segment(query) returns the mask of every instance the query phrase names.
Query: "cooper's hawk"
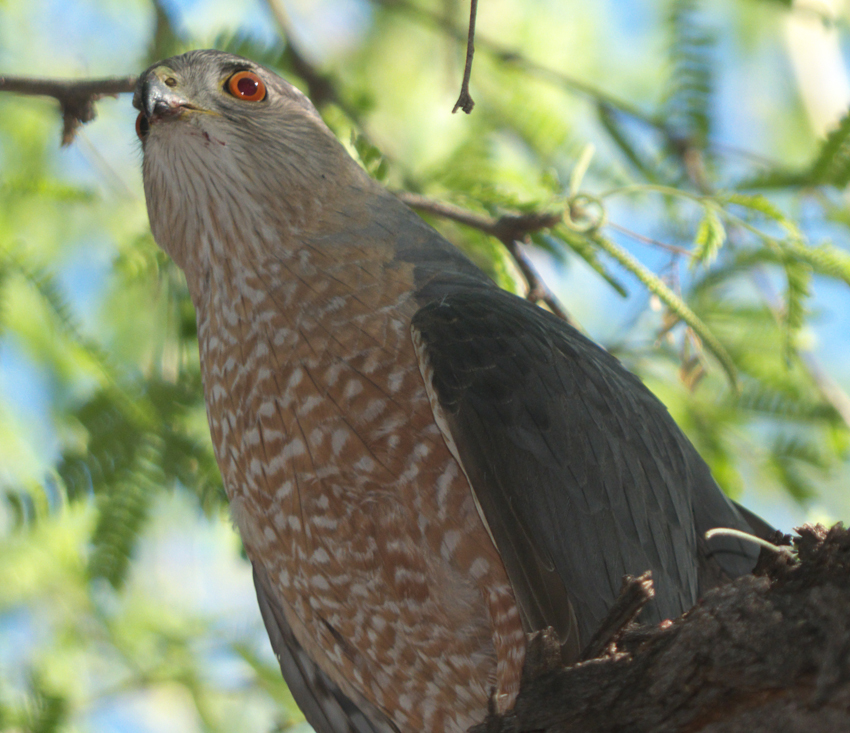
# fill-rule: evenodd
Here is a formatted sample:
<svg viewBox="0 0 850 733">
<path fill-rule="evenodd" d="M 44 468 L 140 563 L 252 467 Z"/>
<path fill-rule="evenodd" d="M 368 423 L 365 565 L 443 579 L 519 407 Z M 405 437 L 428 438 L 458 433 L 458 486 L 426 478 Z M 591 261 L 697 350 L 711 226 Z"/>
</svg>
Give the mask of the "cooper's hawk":
<svg viewBox="0 0 850 733">
<path fill-rule="evenodd" d="M 659 401 L 611 356 L 556 317 L 496 287 L 475 265 L 362 170 L 328 130 L 307 98 L 268 69 L 242 58 L 213 51 L 196 51 L 158 63 L 142 74 L 135 97 L 148 209 L 154 237 L 185 272 L 196 312 L 205 395 L 213 443 L 235 520 L 253 567 L 260 607 L 285 678 L 311 724 L 319 731 L 462 731 L 485 718 L 492 690 L 499 710 L 510 709 L 518 690 L 528 632 L 553 626 L 563 643 L 564 659 L 575 659 L 618 594 L 623 574 L 652 570 L 657 596 L 643 618 L 650 623 L 680 615 L 718 575 L 736 576 L 752 569 L 755 552 L 727 539 L 708 552 L 701 535 L 714 525 L 749 529 L 749 524 L 718 488 L 705 465 Z"/>
</svg>

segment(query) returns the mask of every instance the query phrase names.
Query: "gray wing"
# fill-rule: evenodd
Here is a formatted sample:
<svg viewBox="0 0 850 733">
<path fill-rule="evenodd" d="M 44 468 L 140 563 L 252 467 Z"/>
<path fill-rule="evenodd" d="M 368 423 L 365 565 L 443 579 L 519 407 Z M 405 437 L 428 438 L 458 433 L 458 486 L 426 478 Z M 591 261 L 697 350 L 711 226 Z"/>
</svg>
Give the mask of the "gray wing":
<svg viewBox="0 0 850 733">
<path fill-rule="evenodd" d="M 359 706 L 350 700 L 315 663 L 297 641 L 270 589 L 265 571 L 260 567 L 254 566 L 254 582 L 260 609 L 271 644 L 280 664 L 282 674 L 297 704 L 316 733 L 398 733 L 397 728 L 375 707 L 362 700 Z"/>
<path fill-rule="evenodd" d="M 515 296 L 493 288 L 430 284 L 419 294 L 429 301 L 412 319 L 412 334 L 437 421 L 465 472 L 505 564 L 528 632 L 549 624 L 558 630 L 570 657 L 587 642 L 619 593 L 622 576 L 652 570 L 657 596 L 642 618 L 649 623 L 680 615 L 694 604 L 701 589 L 719 575 L 734 576 L 751 570 L 758 550 L 734 541 L 724 541 L 722 551 L 710 552 L 698 534 L 716 525 L 752 530 L 717 486 L 704 463 L 657 398 L 617 360 L 556 317 Z"/>
</svg>

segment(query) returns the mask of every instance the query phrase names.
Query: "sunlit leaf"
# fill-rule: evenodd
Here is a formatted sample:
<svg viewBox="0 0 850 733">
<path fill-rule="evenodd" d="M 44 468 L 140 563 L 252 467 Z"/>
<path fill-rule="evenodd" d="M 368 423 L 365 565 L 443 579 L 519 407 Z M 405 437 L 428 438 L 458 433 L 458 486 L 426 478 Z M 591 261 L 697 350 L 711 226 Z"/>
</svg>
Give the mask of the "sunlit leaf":
<svg viewBox="0 0 850 733">
<path fill-rule="evenodd" d="M 691 266 L 695 267 L 700 264 L 709 266 L 716 258 L 719 251 L 726 239 L 726 231 L 719 216 L 713 207 L 706 207 L 704 215 L 697 230 L 694 242 L 693 255 Z"/>
</svg>

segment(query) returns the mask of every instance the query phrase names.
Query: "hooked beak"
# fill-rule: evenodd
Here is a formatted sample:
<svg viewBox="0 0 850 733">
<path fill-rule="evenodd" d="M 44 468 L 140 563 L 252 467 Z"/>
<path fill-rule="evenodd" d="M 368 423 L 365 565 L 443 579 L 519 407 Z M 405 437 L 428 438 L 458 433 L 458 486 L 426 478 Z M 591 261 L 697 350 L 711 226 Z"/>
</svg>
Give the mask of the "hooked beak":
<svg viewBox="0 0 850 733">
<path fill-rule="evenodd" d="M 179 116 L 187 110 L 204 111 L 191 103 L 173 87 L 167 85 L 164 79 L 156 71 L 152 71 L 143 80 L 139 88 L 136 106 L 140 109 L 150 123 L 166 118 Z M 174 78 L 166 76 L 169 80 Z"/>
</svg>

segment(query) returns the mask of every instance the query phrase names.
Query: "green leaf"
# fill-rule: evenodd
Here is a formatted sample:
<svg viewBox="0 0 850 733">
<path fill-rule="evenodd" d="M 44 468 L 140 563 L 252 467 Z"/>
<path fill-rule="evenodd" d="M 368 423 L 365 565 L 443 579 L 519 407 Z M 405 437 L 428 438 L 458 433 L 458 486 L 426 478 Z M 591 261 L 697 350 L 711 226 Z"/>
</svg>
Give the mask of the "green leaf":
<svg viewBox="0 0 850 733">
<path fill-rule="evenodd" d="M 630 134 L 620 122 L 620 113 L 606 104 L 597 105 L 598 118 L 603 128 L 608 134 L 611 140 L 625 157 L 644 178 L 650 182 L 655 182 L 659 180 L 658 173 L 658 167 L 655 161 L 647 157 L 643 151 L 645 146 L 633 141 Z"/>
<path fill-rule="evenodd" d="M 712 264 L 716 258 L 719 251 L 726 239 L 726 230 L 716 210 L 710 206 L 705 206 L 704 216 L 698 228 L 695 238 L 691 265 L 692 269 L 701 264 L 707 266 Z"/>
<path fill-rule="evenodd" d="M 381 181 L 385 181 L 388 171 L 388 163 L 382 152 L 363 135 L 352 130 L 351 137 L 351 143 L 355 150 L 365 170 L 375 179 Z"/>
<path fill-rule="evenodd" d="M 715 43 L 714 35 L 706 31 L 698 0 L 673 0 L 670 15 L 670 30 L 671 34 L 670 57 L 673 66 L 664 104 L 667 127 L 676 138 L 686 140 L 688 145 L 703 148 L 709 137 L 711 126 L 710 112 L 711 106 L 711 95 L 714 87 L 712 54 Z"/>
<path fill-rule="evenodd" d="M 843 190 L 850 182 L 850 110 L 841 119 L 838 125 L 824 140 L 813 162 L 806 168 L 797 171 L 779 167 L 755 176 L 737 186 L 742 189 L 774 189 L 808 187 L 830 185 Z"/>
<path fill-rule="evenodd" d="M 151 425 L 152 415 L 144 410 L 144 402 L 126 393 L 120 385 L 111 358 L 99 343 L 83 334 L 83 330 L 54 277 L 47 269 L 36 264 L 21 247 L 13 251 L 0 249 L 0 272 L 11 270 L 17 272 L 37 291 L 53 314 L 57 326 L 64 335 L 83 350 L 100 371 L 104 386 L 111 390 L 115 398 L 125 412 Z"/>
<path fill-rule="evenodd" d="M 837 128 L 830 133 L 822 145 L 820 151 L 811 168 L 808 176 L 811 183 L 824 184 L 830 184 L 839 188 L 844 188 L 850 181 L 850 111 L 842 119 Z"/>
<path fill-rule="evenodd" d="M 153 437 L 148 437 L 134 452 L 133 461 L 121 478 L 109 493 L 103 495 L 99 504 L 99 519 L 92 538 L 93 548 L 89 563 L 89 573 L 92 578 L 103 577 L 115 587 L 120 587 L 125 579 L 132 551 L 147 519 L 151 507 L 158 492 L 163 488 L 163 477 L 161 467 L 161 448 Z"/>
<path fill-rule="evenodd" d="M 810 265 L 815 273 L 842 280 L 850 286 L 850 253 L 831 244 L 826 242 L 815 246 L 811 246 L 799 240 L 785 240 L 779 244 L 797 259 Z"/>
<path fill-rule="evenodd" d="M 583 148 L 576 163 L 573 168 L 570 175 L 568 192 L 570 196 L 574 196 L 579 192 L 581 184 L 593 158 L 595 151 L 595 147 L 592 143 L 588 143 Z"/>
<path fill-rule="evenodd" d="M 826 469 L 831 462 L 818 442 L 801 435 L 781 435 L 775 439 L 770 452 L 770 458 L 773 467 L 782 482 L 796 500 L 803 501 L 817 495 L 817 489 L 803 469 L 808 468 Z"/>
<path fill-rule="evenodd" d="M 595 232 L 588 235 L 597 246 L 617 261 L 626 269 L 633 274 L 677 316 L 693 329 L 694 333 L 700 338 L 706 347 L 718 360 L 725 371 L 731 385 L 737 389 L 737 369 L 729 354 L 713 333 L 680 297 L 673 292 L 661 279 L 617 244 Z"/>
<path fill-rule="evenodd" d="M 810 288 L 812 276 L 812 268 L 805 263 L 793 260 L 787 260 L 785 268 L 787 283 L 783 323 L 784 321 L 784 348 L 786 359 L 790 358 L 796 347 L 796 336 L 804 325 L 807 312 L 805 303 L 810 295 Z"/>
<path fill-rule="evenodd" d="M 30 733 L 57 733 L 66 729 L 69 706 L 67 699 L 49 689 L 48 685 L 43 678 L 41 673 L 31 675 L 29 695 L 23 713 L 24 720 L 22 729 Z M 13 726 L 12 730 L 17 730 Z"/>
<path fill-rule="evenodd" d="M 776 206 L 765 196 L 761 194 L 746 194 L 738 192 L 722 192 L 713 197 L 716 202 L 721 205 L 737 205 L 762 215 L 776 222 L 792 237 L 802 240 L 802 235 L 796 224 L 792 221 Z"/>
</svg>

